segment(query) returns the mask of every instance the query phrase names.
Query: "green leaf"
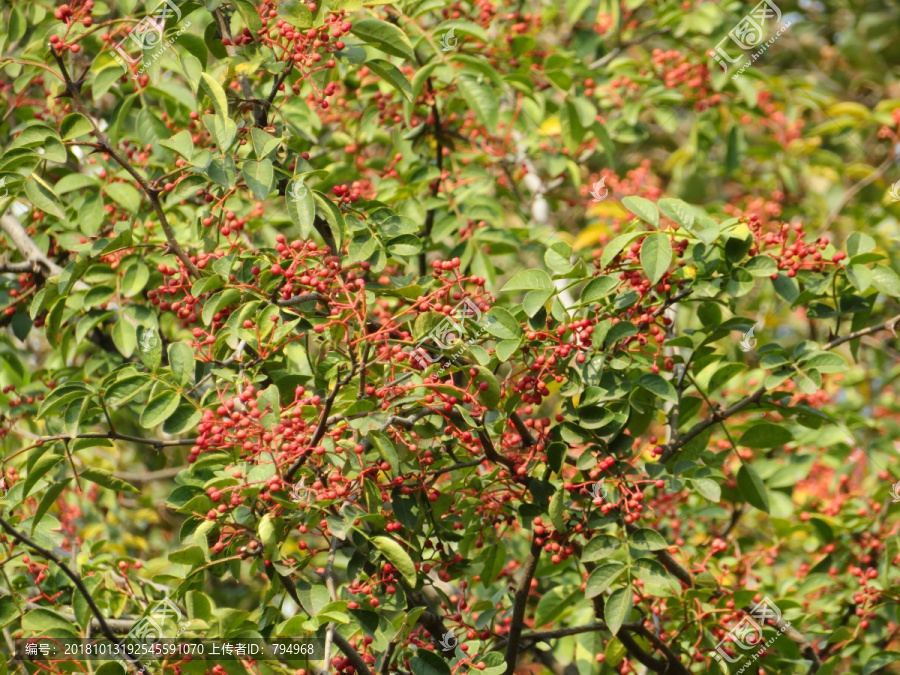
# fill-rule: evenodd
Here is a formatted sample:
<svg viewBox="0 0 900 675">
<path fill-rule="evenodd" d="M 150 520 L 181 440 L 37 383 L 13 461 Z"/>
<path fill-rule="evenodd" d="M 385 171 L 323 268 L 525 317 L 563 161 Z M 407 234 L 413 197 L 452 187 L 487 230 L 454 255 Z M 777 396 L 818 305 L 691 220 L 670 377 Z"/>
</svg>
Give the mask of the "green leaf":
<svg viewBox="0 0 900 675">
<path fill-rule="evenodd" d="M 228 104 L 225 92 L 221 85 L 209 74 L 204 71 L 201 75 L 201 79 L 202 86 L 206 88 L 206 92 L 212 101 L 218 117 L 228 120 Z"/>
<path fill-rule="evenodd" d="M 755 424 L 744 432 L 738 441 L 738 445 L 755 449 L 770 448 L 783 445 L 792 441 L 793 437 L 789 429 L 782 425 L 765 422 L 760 422 Z"/>
<path fill-rule="evenodd" d="M 125 481 L 114 476 L 108 471 L 92 468 L 86 468 L 81 470 L 80 477 L 117 492 L 122 492 L 141 493 L 139 489 Z"/>
<path fill-rule="evenodd" d="M 593 303 L 610 294 L 618 287 L 620 282 L 612 276 L 606 276 L 593 277 L 584 288 L 581 297 L 580 304 L 584 304 Z"/>
<path fill-rule="evenodd" d="M 29 200 L 39 209 L 60 219 L 65 219 L 64 206 L 51 187 L 44 182 L 37 174 L 32 174 L 31 178 L 25 181 L 25 192 Z"/>
<path fill-rule="evenodd" d="M 0 598 L 0 629 L 4 629 L 16 620 L 20 615 L 14 599 L 10 593 Z"/>
<path fill-rule="evenodd" d="M 237 289 L 226 289 L 215 294 L 205 303 L 202 313 L 202 319 L 205 324 L 210 325 L 216 313 L 223 308 L 240 300 L 241 294 Z"/>
<path fill-rule="evenodd" d="M 613 635 L 617 635 L 621 627 L 626 621 L 632 609 L 632 591 L 630 586 L 618 589 L 613 592 L 606 601 L 605 606 L 604 614 L 608 628 Z"/>
<path fill-rule="evenodd" d="M 677 393 L 673 385 L 659 374 L 650 373 L 646 373 L 638 378 L 636 384 L 665 400 L 674 403 L 678 401 Z"/>
<path fill-rule="evenodd" d="M 614 258 L 622 252 L 633 240 L 645 235 L 646 233 L 642 231 L 636 231 L 619 235 L 612 239 L 604 248 L 600 258 L 601 267 L 606 267 L 612 262 Z"/>
<path fill-rule="evenodd" d="M 529 317 L 533 317 L 544 307 L 546 303 L 555 292 L 555 290 L 534 290 L 528 292 L 523 299 L 522 305 Z"/>
<path fill-rule="evenodd" d="M 871 675 L 881 671 L 888 665 L 900 659 L 900 652 L 893 652 L 883 651 L 875 654 L 868 658 L 866 663 L 861 670 L 862 675 Z"/>
<path fill-rule="evenodd" d="M 554 622 L 563 612 L 572 607 L 574 597 L 581 594 L 579 590 L 575 590 L 570 586 L 556 586 L 543 595 L 538 604 L 535 610 L 535 628 Z"/>
<path fill-rule="evenodd" d="M 61 455 L 53 454 L 45 454 L 38 458 L 29 469 L 24 482 L 23 491 L 23 499 L 27 497 L 31 490 L 40 479 L 57 464 L 65 458 Z"/>
<path fill-rule="evenodd" d="M 409 662 L 409 669 L 417 675 L 451 675 L 451 670 L 447 663 L 439 656 L 434 652 L 424 649 L 419 648 Z M 444 636 L 437 636 L 441 638 Z"/>
<path fill-rule="evenodd" d="M 50 507 L 54 505 L 56 501 L 71 481 L 72 477 L 68 477 L 53 484 L 46 491 L 39 504 L 32 519 L 31 532 L 33 533 L 35 529 Z"/>
<path fill-rule="evenodd" d="M 194 359 L 193 350 L 185 343 L 178 342 L 170 344 L 168 348 L 169 363 L 176 381 L 182 388 L 190 382 L 193 377 L 194 371 Z"/>
<path fill-rule="evenodd" d="M 338 251 L 342 248 L 346 223 L 341 211 L 336 204 L 322 193 L 317 191 L 313 191 L 314 197 L 317 205 L 328 225 Z"/>
<path fill-rule="evenodd" d="M 138 326 L 135 330 L 139 347 L 138 354 L 140 359 L 148 369 L 155 372 L 159 367 L 161 363 L 162 343 L 154 327 Z"/>
<path fill-rule="evenodd" d="M 559 532 L 564 532 L 567 530 L 563 517 L 566 499 L 566 491 L 558 488 L 551 499 L 549 506 L 549 515 L 555 529 Z"/>
<path fill-rule="evenodd" d="M 248 187 L 255 196 L 260 199 L 265 199 L 272 189 L 274 180 L 274 172 L 272 162 L 268 159 L 257 160 L 259 161 L 250 160 L 246 161 L 242 168 L 242 174 Z"/>
<path fill-rule="evenodd" d="M 714 503 L 719 503 L 721 500 L 721 488 L 717 482 L 711 479 L 707 478 L 698 478 L 696 479 L 692 479 L 691 482 L 698 493 L 699 493 L 708 500 Z"/>
<path fill-rule="evenodd" d="M 585 598 L 591 599 L 605 592 L 618 577 L 626 570 L 626 566 L 621 562 L 610 561 L 598 566 L 592 571 L 586 583 Z"/>
<path fill-rule="evenodd" d="M 523 333 L 520 325 L 509 311 L 501 307 L 494 307 L 489 310 L 485 316 L 484 323 L 486 329 L 490 334 L 503 339 L 520 339 Z"/>
<path fill-rule="evenodd" d="M 203 120 L 205 125 L 215 141 L 220 153 L 227 151 L 233 143 L 238 131 L 237 125 L 231 119 L 226 116 L 216 115 L 204 115 Z M 233 159 L 228 166 L 233 167 L 234 164 Z M 198 158 L 203 156 L 202 151 Z"/>
<path fill-rule="evenodd" d="M 694 212 L 689 205 L 679 199 L 667 198 L 659 200 L 659 208 L 662 213 L 682 227 L 690 231 L 694 223 L 695 217 Z"/>
<path fill-rule="evenodd" d="M 737 478 L 737 482 L 739 490 L 744 499 L 752 505 L 761 510 L 768 513 L 770 509 L 770 503 L 767 488 L 758 473 L 749 464 L 743 464 L 738 472 Z"/>
<path fill-rule="evenodd" d="M 509 292 L 527 290 L 555 290 L 552 281 L 548 273 L 539 269 L 523 269 L 517 273 L 501 288 L 501 292 Z"/>
<path fill-rule="evenodd" d="M 93 126 L 86 116 L 78 113 L 71 113 L 64 118 L 60 124 L 60 135 L 63 140 L 70 140 L 88 134 L 93 130 Z"/>
<path fill-rule="evenodd" d="M 268 156 L 283 141 L 269 133 L 255 127 L 251 129 L 251 138 L 253 146 L 257 159 L 262 159 Z"/>
<path fill-rule="evenodd" d="M 395 256 L 409 256 L 418 254 L 422 249 L 422 240 L 417 236 L 410 234 L 406 234 L 390 239 L 385 242 L 385 248 L 390 255 Z"/>
<path fill-rule="evenodd" d="M 116 406 L 123 404 L 130 400 L 146 387 L 150 385 L 152 381 L 148 374 L 140 373 L 123 378 L 110 385 L 103 396 L 104 401 L 109 405 Z"/>
<path fill-rule="evenodd" d="M 870 236 L 861 232 L 852 232 L 848 237 L 846 241 L 846 250 L 849 256 L 852 257 L 861 254 L 870 252 L 874 250 L 876 245 L 874 239 Z"/>
<path fill-rule="evenodd" d="M 641 551 L 655 551 L 662 550 L 667 548 L 667 544 L 664 538 L 657 531 L 647 528 L 640 528 L 631 534 L 629 540 L 630 545 L 634 548 Z"/>
<path fill-rule="evenodd" d="M 417 583 L 417 575 L 414 564 L 408 553 L 394 539 L 384 536 L 376 536 L 371 539 L 373 543 L 390 563 L 395 567 L 409 584 L 415 587 Z"/>
<path fill-rule="evenodd" d="M 630 211 L 639 217 L 640 219 L 656 228 L 659 226 L 659 213 L 656 205 L 648 199 L 636 196 L 628 196 L 622 199 L 622 204 Z"/>
<path fill-rule="evenodd" d="M 489 409 L 496 409 L 500 401 L 501 393 L 501 387 L 496 377 L 488 368 L 478 365 L 474 366 L 477 372 L 473 379 L 475 383 L 479 388 L 476 396 L 480 402 Z M 479 389 L 482 383 L 487 383 L 487 388 L 483 390 Z"/>
<path fill-rule="evenodd" d="M 105 187 L 105 191 L 110 198 L 116 203 L 129 211 L 135 211 L 140 207 L 141 199 L 141 193 L 131 185 L 126 183 L 111 183 Z"/>
<path fill-rule="evenodd" d="M 315 218 L 315 202 L 312 192 L 303 182 L 303 178 L 297 178 L 290 183 L 285 195 L 288 213 L 293 223 L 299 228 L 301 238 L 306 239 L 312 230 Z"/>
<path fill-rule="evenodd" d="M 142 412 L 140 418 L 140 423 L 142 427 L 149 429 L 154 427 L 166 420 L 169 416 L 173 414 L 178 407 L 180 398 L 176 392 L 168 390 L 159 394 L 150 400 Z"/>
<path fill-rule="evenodd" d="M 487 83 L 466 75 L 460 75 L 457 79 L 457 87 L 468 105 L 474 112 L 478 120 L 492 133 L 496 133 L 499 122 L 499 99 L 495 88 Z"/>
<path fill-rule="evenodd" d="M 233 4 L 236 6 L 244 22 L 252 33 L 255 34 L 262 29 L 262 25 L 259 12 L 250 0 L 234 0 Z"/>
<path fill-rule="evenodd" d="M 619 538 L 611 535 L 601 534 L 593 537 L 583 549 L 581 558 L 582 562 L 594 562 L 608 557 L 613 554 L 621 548 L 621 542 Z"/>
<path fill-rule="evenodd" d="M 185 160 L 190 161 L 193 155 L 194 148 L 191 134 L 189 130 L 184 130 L 168 139 L 160 140 L 159 145 L 170 149 L 182 156 Z"/>
<path fill-rule="evenodd" d="M 880 292 L 891 297 L 900 297 L 900 278 L 892 268 L 877 263 L 871 270 L 871 280 L 872 286 Z"/>
<path fill-rule="evenodd" d="M 404 96 L 408 101 L 412 101 L 412 85 L 406 77 L 396 66 L 385 60 L 376 59 L 366 62 L 366 66 Z"/>
<path fill-rule="evenodd" d="M 388 54 L 404 58 L 413 63 L 417 62 L 411 42 L 404 32 L 393 24 L 374 18 L 365 18 L 353 21 L 351 32 L 365 42 Z"/>
<path fill-rule="evenodd" d="M 640 254 L 641 264 L 644 272 L 652 284 L 656 284 L 663 276 L 670 266 L 672 258 L 672 250 L 668 235 L 660 233 L 655 233 L 648 236 L 642 244 Z"/>
</svg>

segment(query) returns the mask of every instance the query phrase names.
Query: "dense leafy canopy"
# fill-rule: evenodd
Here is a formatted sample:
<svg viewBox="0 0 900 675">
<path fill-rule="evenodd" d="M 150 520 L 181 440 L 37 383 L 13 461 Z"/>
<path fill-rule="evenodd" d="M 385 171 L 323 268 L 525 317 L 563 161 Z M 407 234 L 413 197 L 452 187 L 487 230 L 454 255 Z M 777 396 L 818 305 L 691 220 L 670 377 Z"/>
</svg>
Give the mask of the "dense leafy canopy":
<svg viewBox="0 0 900 675">
<path fill-rule="evenodd" d="M 110 2 L 35 0 L 3 8 L 0 41 L 0 386 L 0 552 L 0 670 L 63 673 L 76 666 L 13 660 L 11 648 L 23 636 L 124 636 L 165 597 L 184 615 L 174 637 L 316 637 L 329 662 L 166 661 L 153 666 L 175 673 L 580 673 L 900 673 L 896 464 L 900 202 L 897 7 L 809 1 L 783 8 L 764 28 L 769 47 L 746 68 L 717 61 L 714 50 L 754 7 L 740 2 L 339 0 Z M 736 641 L 767 597 L 781 619 L 756 625 L 762 640 Z M 122 672 L 111 660 L 92 672 Z"/>
</svg>

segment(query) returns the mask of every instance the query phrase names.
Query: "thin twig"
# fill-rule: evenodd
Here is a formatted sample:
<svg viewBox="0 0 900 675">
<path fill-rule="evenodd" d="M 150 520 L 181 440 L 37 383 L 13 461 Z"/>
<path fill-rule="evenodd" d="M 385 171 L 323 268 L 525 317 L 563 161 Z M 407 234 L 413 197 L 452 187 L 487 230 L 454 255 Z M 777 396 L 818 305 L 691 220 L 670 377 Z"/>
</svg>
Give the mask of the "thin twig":
<svg viewBox="0 0 900 675">
<path fill-rule="evenodd" d="M 106 620 L 90 593 L 79 576 L 66 565 L 52 552 L 40 546 L 25 535 L 19 532 L 0 516 L 0 526 L 11 536 L 19 542 L 57 565 L 72 581 L 82 596 L 99 624 L 99 629 L 112 643 L 121 645 L 128 652 L 126 645 L 115 634 L 112 628 Z M 143 673 L 145 669 L 137 657 L 129 656 L 129 660 Z"/>
</svg>

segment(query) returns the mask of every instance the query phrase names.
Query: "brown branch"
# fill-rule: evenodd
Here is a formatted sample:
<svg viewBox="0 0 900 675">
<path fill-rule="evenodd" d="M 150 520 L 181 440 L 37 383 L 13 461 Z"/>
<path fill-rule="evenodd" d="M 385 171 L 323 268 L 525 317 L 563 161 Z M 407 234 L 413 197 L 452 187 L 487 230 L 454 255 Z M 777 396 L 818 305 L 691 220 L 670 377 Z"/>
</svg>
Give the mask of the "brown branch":
<svg viewBox="0 0 900 675">
<path fill-rule="evenodd" d="M 531 447 L 537 444 L 537 442 L 528 428 L 516 412 L 512 412 L 510 416 L 511 421 L 522 439 L 522 444 L 526 447 Z"/>
<path fill-rule="evenodd" d="M 327 303 L 328 299 L 326 296 L 316 292 L 303 294 L 286 299 L 279 299 L 274 303 L 279 306 L 286 307 L 301 304 L 308 301 L 315 300 L 320 302 Z"/>
<path fill-rule="evenodd" d="M 628 631 L 621 630 L 617 636 L 630 655 L 650 670 L 656 673 L 667 673 L 669 669 L 669 663 L 662 659 L 658 659 L 647 653 L 637 643 Z"/>
<path fill-rule="evenodd" d="M 33 272 L 48 276 L 59 274 L 63 271 L 61 267 L 44 255 L 32 240 L 18 220 L 10 214 L 5 214 L 0 219 L 0 228 L 7 237 L 14 248 L 21 254 L 25 261 L 21 263 L 3 263 L 8 269 L 2 270 L 10 272 Z"/>
<path fill-rule="evenodd" d="M 14 528 L 4 519 L 0 516 L 0 526 L 11 536 L 16 540 L 47 559 L 55 563 L 72 581 L 84 599 L 99 624 L 99 629 L 112 643 L 120 645 L 126 649 L 126 653 L 130 654 L 124 642 L 117 637 L 112 628 L 108 623 L 88 590 L 79 576 L 66 565 L 52 552 L 40 546 Z M 144 668 L 139 659 L 129 655 L 129 660 L 143 673 Z"/>
<path fill-rule="evenodd" d="M 710 427 L 730 417 L 751 405 L 760 401 L 767 391 L 764 386 L 724 410 L 715 410 L 711 416 L 698 423 L 682 436 L 673 439 L 665 448 L 659 460 L 661 464 L 669 460 L 676 451 Z M 822 350 L 828 351 L 848 341 L 886 329 L 894 332 L 895 326 L 900 320 L 900 315 L 896 315 L 888 320 L 835 339 L 823 345 Z"/>
<path fill-rule="evenodd" d="M 435 198 L 440 190 L 443 171 L 443 146 L 441 142 L 442 134 L 442 123 L 436 103 L 432 103 L 431 109 L 433 120 L 433 135 L 435 140 L 436 154 L 436 162 L 439 174 L 431 191 L 431 197 Z M 423 249 L 419 256 L 419 276 L 425 276 L 427 272 L 426 258 L 427 254 L 426 243 L 431 233 L 436 215 L 436 208 L 432 208 L 426 214 L 422 237 Z M 426 81 L 430 95 L 434 97 L 434 91 L 430 77 Z"/>
<path fill-rule="evenodd" d="M 884 329 L 891 331 L 896 337 L 895 328 L 897 323 L 900 322 L 900 314 L 895 316 L 879 324 L 853 332 L 845 336 L 837 338 L 827 343 L 823 346 L 822 350 L 827 351 L 846 342 L 877 332 Z"/>
<path fill-rule="evenodd" d="M 325 435 L 328 424 L 328 418 L 332 407 L 339 391 L 344 386 L 355 376 L 357 368 L 353 366 L 345 378 L 336 382 L 331 392 L 325 402 L 316 431 L 309 443 L 310 450 L 306 453 L 300 456 L 291 466 L 283 477 L 286 482 L 291 482 L 295 473 L 303 466 L 312 450 Z"/>
<path fill-rule="evenodd" d="M 813 667 L 809 672 L 814 674 L 823 663 L 812 644 L 807 640 L 805 636 L 793 627 L 788 625 L 783 619 L 779 618 L 778 620 L 773 622 L 774 627 L 787 636 L 799 647 L 804 656 L 813 662 Z M 752 613 L 752 607 L 748 606 L 743 608 L 744 612 L 750 616 Z"/>
<path fill-rule="evenodd" d="M 510 471 L 515 478 L 515 463 L 508 457 L 499 454 L 496 450 L 488 434 L 484 428 L 478 428 L 477 433 L 486 456 L 492 462 L 505 465 Z"/>
<path fill-rule="evenodd" d="M 244 97 L 250 101 L 254 109 L 254 122 L 257 127 L 263 128 L 268 125 L 267 105 L 260 102 L 256 102 L 248 79 L 243 75 L 238 78 Z M 220 7 L 213 12 L 219 31 L 222 37 L 228 39 L 231 44 L 223 45 L 228 56 L 232 58 L 237 57 L 237 51 L 234 45 L 228 20 L 225 17 Z"/>
<path fill-rule="evenodd" d="M 119 440 L 152 446 L 158 448 L 194 445 L 198 439 L 174 440 L 159 440 L 149 439 L 113 432 L 107 432 L 105 433 L 87 433 L 77 434 L 73 436 L 65 434 L 51 436 L 41 437 L 37 439 L 40 443 L 59 441 L 69 441 L 77 439 L 100 439 Z"/>
<path fill-rule="evenodd" d="M 527 602 L 531 589 L 531 583 L 535 573 L 542 549 L 535 536 L 532 541 L 530 550 L 523 569 L 523 574 L 514 598 L 513 612 L 507 639 L 507 644 L 505 654 L 506 668 L 505 675 L 513 675 L 516 669 L 518 655 L 520 647 L 522 630 L 525 617 Z"/>
<path fill-rule="evenodd" d="M 684 665 L 667 644 L 645 626 L 639 623 L 633 630 L 645 638 L 658 650 L 663 653 L 666 658 L 667 666 L 661 673 L 676 673 L 680 675 L 690 675 L 690 671 Z"/>
<path fill-rule="evenodd" d="M 131 483 L 144 484 L 159 480 L 166 480 L 174 477 L 183 470 L 184 467 L 173 467 L 156 471 L 136 473 L 124 472 L 115 472 L 112 476 Z"/>
<path fill-rule="evenodd" d="M 334 643 L 344 654 L 350 661 L 358 675 L 373 675 L 360 655 L 338 631 L 334 631 L 333 638 Z"/>
<path fill-rule="evenodd" d="M 51 48 L 51 52 L 59 65 L 67 88 L 66 93 L 70 96 L 75 109 L 89 120 L 94 129 L 94 133 L 103 151 L 109 154 L 112 159 L 135 179 L 147 196 L 159 220 L 170 250 L 175 254 L 190 274 L 196 277 L 201 276 L 201 272 L 196 266 L 178 242 L 163 210 L 159 197 L 160 190 L 154 187 L 113 147 L 110 139 L 99 127 L 92 116 L 87 110 L 81 98 L 81 84 L 73 81 L 68 73 L 62 58 L 55 48 Z"/>
</svg>

